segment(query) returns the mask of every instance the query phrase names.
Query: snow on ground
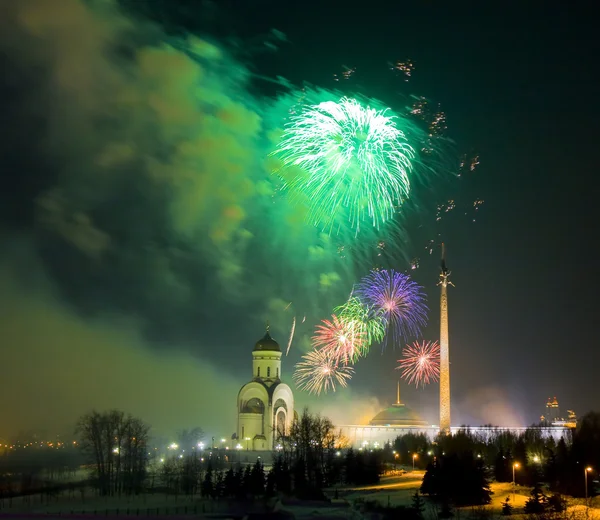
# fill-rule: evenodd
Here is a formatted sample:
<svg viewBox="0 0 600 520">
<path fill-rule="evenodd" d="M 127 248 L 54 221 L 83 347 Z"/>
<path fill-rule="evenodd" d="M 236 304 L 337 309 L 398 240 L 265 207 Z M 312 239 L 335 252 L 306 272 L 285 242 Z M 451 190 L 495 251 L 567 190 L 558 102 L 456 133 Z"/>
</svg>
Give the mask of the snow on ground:
<svg viewBox="0 0 600 520">
<path fill-rule="evenodd" d="M 35 518 L 69 517 L 73 520 L 82 519 L 93 520 L 94 515 L 100 517 L 109 516 L 113 519 L 130 519 L 137 516 L 146 520 L 168 517 L 181 518 L 223 513 L 233 507 L 235 502 L 202 500 L 198 497 L 175 496 L 156 493 L 130 497 L 99 497 L 89 492 L 83 497 L 78 493 L 72 494 L 67 492 L 46 504 L 38 494 L 27 501 L 21 497 L 13 500 L 10 508 L 8 499 L 0 500 L 0 520 L 31 520 Z M 383 477 L 377 485 L 354 487 L 337 487 L 339 500 L 330 505 L 298 502 L 284 503 L 281 509 L 292 512 L 298 519 L 346 519 L 363 517 L 349 505 L 357 501 L 376 501 L 385 506 L 410 506 L 414 494 L 420 487 L 424 471 L 409 472 L 400 476 Z M 513 495 L 512 483 L 492 483 L 492 503 L 484 507 L 490 516 L 500 516 L 503 502 L 509 497 L 516 517 L 525 517 L 522 513 L 525 502 L 530 496 L 531 488 L 517 486 Z M 573 520 L 600 520 L 600 496 L 590 500 L 590 509 L 586 508 L 584 499 L 569 499 L 568 519 Z M 436 506 L 424 496 L 426 504 L 426 517 L 437 520 Z M 470 516 L 474 508 L 462 508 L 457 516 Z M 326 491 L 331 498 L 335 497 L 336 487 Z"/>
</svg>

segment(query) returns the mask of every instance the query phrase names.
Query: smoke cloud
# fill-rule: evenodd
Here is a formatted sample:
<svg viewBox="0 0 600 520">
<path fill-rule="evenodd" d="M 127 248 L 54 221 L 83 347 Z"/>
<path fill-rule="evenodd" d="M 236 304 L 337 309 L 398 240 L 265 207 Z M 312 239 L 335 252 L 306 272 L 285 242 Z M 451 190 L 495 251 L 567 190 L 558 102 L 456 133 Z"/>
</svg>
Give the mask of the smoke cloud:
<svg viewBox="0 0 600 520">
<path fill-rule="evenodd" d="M 487 386 L 470 391 L 466 397 L 456 404 L 457 416 L 458 420 L 454 423 L 459 424 L 485 425 L 490 424 L 494 426 L 513 427 L 523 426 L 528 424 L 525 418 L 526 414 L 514 406 L 515 401 L 520 401 L 510 397 L 505 389 L 493 386 Z"/>
<path fill-rule="evenodd" d="M 2 420 L 2 435 L 12 435 L 21 430 L 37 430 L 41 425 L 50 432 L 71 433 L 78 416 L 93 409 L 103 410 L 116 408 L 135 414 L 151 424 L 156 434 L 172 435 L 179 429 L 199 425 L 207 431 L 230 435 L 235 429 L 235 405 L 237 393 L 242 382 L 204 359 L 191 356 L 183 349 L 173 349 L 168 352 L 153 352 L 140 335 L 138 326 L 133 320 L 107 316 L 86 320 L 77 315 L 60 300 L 27 247 L 0 262 L 0 344 L 5 347 L 0 379 L 0 393 L 5 396 Z M 21 281 L 22 271 L 16 265 L 27 266 L 29 284 Z"/>
<path fill-rule="evenodd" d="M 35 427 L 39 423 L 62 428 L 88 409 L 117 407 L 143 417 L 159 431 L 198 424 L 208 430 L 233 431 L 235 394 L 246 378 L 236 379 L 232 374 L 248 374 L 251 349 L 266 320 L 284 349 L 296 318 L 294 345 L 283 370 L 291 375 L 293 364 L 308 347 L 314 324 L 347 298 L 353 284 L 373 263 L 363 261 L 365 247 L 380 255 L 378 237 L 356 239 L 353 247 L 340 247 L 338 238 L 305 224 L 306 207 L 289 204 L 273 171 L 280 165 L 269 156 L 293 107 L 303 100 L 304 93 L 282 86 L 284 93 L 271 100 L 257 95 L 248 69 L 216 41 L 194 34 L 174 38 L 155 25 L 123 13 L 115 2 L 72 0 L 6 0 L 0 3 L 0 57 L 6 80 L 0 88 L 4 122 L 0 143 L 0 168 L 8 174 L 0 196 L 1 232 L 24 238 L 28 246 L 20 259 L 7 255 L 0 267 L 2 317 L 0 335 L 9 363 L 3 364 L 2 391 L 9 394 L 19 391 L 3 416 L 8 429 Z M 328 412 L 337 423 L 359 422 L 378 411 L 376 404 L 357 405 L 349 390 L 329 400 L 306 399 L 312 411 Z M 354 410 L 340 417 L 337 409 Z M 23 387 L 23 372 L 31 383 Z M 33 285 L 31 272 L 39 273 Z"/>
<path fill-rule="evenodd" d="M 226 313 L 261 322 L 270 312 L 274 329 L 286 335 L 294 312 L 272 302 L 294 302 L 295 312 L 320 314 L 332 304 L 342 301 L 354 278 L 343 280 L 337 243 L 332 238 L 303 223 L 304 208 L 284 203 L 276 180 L 271 173 L 277 162 L 267 158 L 297 97 L 287 94 L 275 103 L 250 93 L 250 73 L 219 45 L 194 35 L 173 39 L 148 22 L 126 16 L 114 3 L 66 0 L 58 7 L 43 0 L 10 0 L 0 5 L 0 47 L 4 51 L 13 88 L 8 89 L 6 126 L 17 128 L 0 143 L 3 167 L 20 178 L 1 196 L 6 220 L 28 225 L 45 267 L 69 301 L 91 313 L 117 310 L 145 318 L 144 333 L 167 340 L 192 341 L 203 321 L 212 326 Z"/>
</svg>

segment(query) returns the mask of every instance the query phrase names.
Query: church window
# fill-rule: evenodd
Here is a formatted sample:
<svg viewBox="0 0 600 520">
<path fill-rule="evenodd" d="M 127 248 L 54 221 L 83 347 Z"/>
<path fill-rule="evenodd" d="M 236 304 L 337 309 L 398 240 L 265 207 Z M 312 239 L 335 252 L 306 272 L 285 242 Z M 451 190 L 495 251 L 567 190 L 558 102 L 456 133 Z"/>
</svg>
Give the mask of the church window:
<svg viewBox="0 0 600 520">
<path fill-rule="evenodd" d="M 279 378 L 279 368 L 277 368 L 276 371 L 276 377 Z"/>
<path fill-rule="evenodd" d="M 260 367 L 258 367 L 257 372 L 257 377 L 260 377 Z"/>
<path fill-rule="evenodd" d="M 246 427 L 242 426 L 242 436 L 241 434 L 242 439 L 245 438 L 245 428 Z"/>
<path fill-rule="evenodd" d="M 270 367 L 267 367 L 267 377 L 270 377 L 270 373 L 271 371 Z"/>
</svg>

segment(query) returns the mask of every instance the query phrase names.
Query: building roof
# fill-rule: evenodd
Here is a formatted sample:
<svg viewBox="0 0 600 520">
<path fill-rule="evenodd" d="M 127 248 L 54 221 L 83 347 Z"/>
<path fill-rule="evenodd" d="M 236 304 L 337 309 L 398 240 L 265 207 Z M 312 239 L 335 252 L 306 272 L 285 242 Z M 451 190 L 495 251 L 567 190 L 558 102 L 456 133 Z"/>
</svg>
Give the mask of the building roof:
<svg viewBox="0 0 600 520">
<path fill-rule="evenodd" d="M 420 427 L 429 425 L 426 421 L 422 420 L 420 416 L 403 403 L 397 403 L 380 412 L 368 423 L 373 426 L 395 426 Z"/>
<path fill-rule="evenodd" d="M 271 337 L 269 331 L 268 326 L 264 337 L 258 341 L 256 343 L 253 351 L 272 351 L 281 352 L 279 344 Z"/>
</svg>

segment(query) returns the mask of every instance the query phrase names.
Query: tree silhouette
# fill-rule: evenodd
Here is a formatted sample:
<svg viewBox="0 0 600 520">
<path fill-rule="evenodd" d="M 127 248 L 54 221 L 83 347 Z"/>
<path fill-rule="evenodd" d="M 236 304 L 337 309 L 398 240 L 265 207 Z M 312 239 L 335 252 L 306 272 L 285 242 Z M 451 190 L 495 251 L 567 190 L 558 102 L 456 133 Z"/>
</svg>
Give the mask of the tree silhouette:
<svg viewBox="0 0 600 520">
<path fill-rule="evenodd" d="M 547 504 L 547 498 L 543 491 L 540 483 L 536 482 L 531 492 L 530 497 L 526 502 L 524 508 L 524 512 L 527 514 L 540 514 L 544 512 L 546 508 Z"/>
<path fill-rule="evenodd" d="M 513 513 L 513 507 L 510 503 L 510 499 L 508 496 L 505 501 L 502 504 L 502 515 L 505 516 L 511 516 Z"/>
<path fill-rule="evenodd" d="M 421 486 L 421 492 L 430 496 L 442 504 L 446 502 L 459 506 L 488 504 L 491 500 L 491 493 L 482 461 L 474 458 L 472 454 L 465 453 L 460 456 L 456 454 L 451 454 L 436 458 L 436 462 L 428 467 Z"/>
<path fill-rule="evenodd" d="M 214 493 L 213 472 L 212 465 L 209 463 L 202 483 L 201 490 L 202 497 L 205 498 L 212 497 Z"/>
<path fill-rule="evenodd" d="M 411 508 L 413 512 L 415 519 L 419 520 L 423 520 L 424 516 L 425 507 L 425 503 L 417 490 L 412 498 L 411 504 Z"/>
</svg>

